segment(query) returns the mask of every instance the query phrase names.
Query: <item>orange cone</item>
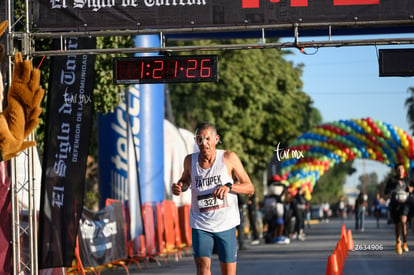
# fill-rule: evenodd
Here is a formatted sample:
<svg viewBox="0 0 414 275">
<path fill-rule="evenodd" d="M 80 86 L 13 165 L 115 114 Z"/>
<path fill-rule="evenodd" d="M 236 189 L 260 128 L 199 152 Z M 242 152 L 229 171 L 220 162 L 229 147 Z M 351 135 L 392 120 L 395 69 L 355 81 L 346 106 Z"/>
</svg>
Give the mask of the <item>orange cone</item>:
<svg viewBox="0 0 414 275">
<path fill-rule="evenodd" d="M 348 240 L 347 244 L 347 248 L 348 250 L 352 250 L 354 249 L 354 245 L 353 241 L 352 234 L 351 230 L 349 229 L 347 233 L 347 240 Z"/>
<path fill-rule="evenodd" d="M 345 254 L 342 246 L 340 240 L 337 244 L 336 249 L 335 247 L 334 253 L 336 257 L 336 264 L 338 268 L 338 270 L 342 270 L 344 263 L 345 258 Z"/>
<path fill-rule="evenodd" d="M 328 256 L 328 259 L 326 269 L 326 274 L 324 275 L 334 275 L 333 271 L 334 271 L 333 269 L 332 260 L 331 256 Z"/>
<path fill-rule="evenodd" d="M 341 238 L 340 241 L 341 248 L 343 252 L 344 257 L 345 259 L 348 255 L 347 244 L 344 238 Z"/>
<path fill-rule="evenodd" d="M 341 274 L 339 265 L 338 264 L 338 258 L 336 253 L 334 252 L 331 257 L 332 267 L 332 275 L 339 275 Z"/>
<path fill-rule="evenodd" d="M 341 234 L 341 238 L 344 238 L 346 243 L 347 241 L 347 232 L 345 224 L 342 225 Z"/>
<path fill-rule="evenodd" d="M 335 253 L 334 253 L 330 256 L 328 256 L 328 260 L 326 270 L 326 275 L 340 275 L 340 274 L 337 262 L 337 258 Z"/>
</svg>

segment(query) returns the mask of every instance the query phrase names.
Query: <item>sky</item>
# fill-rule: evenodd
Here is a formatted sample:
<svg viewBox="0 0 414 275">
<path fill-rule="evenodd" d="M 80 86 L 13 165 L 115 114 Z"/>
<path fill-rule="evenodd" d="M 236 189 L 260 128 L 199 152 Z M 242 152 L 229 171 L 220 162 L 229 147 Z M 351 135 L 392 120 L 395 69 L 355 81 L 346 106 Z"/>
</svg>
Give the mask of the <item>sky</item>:
<svg viewBox="0 0 414 275">
<path fill-rule="evenodd" d="M 368 117 L 395 125 L 410 133 L 409 126 L 406 118 L 407 112 L 404 101 L 409 97 L 408 88 L 414 86 L 414 77 L 379 77 L 378 49 L 414 48 L 414 45 L 404 46 L 357 46 L 314 48 L 305 49 L 306 55 L 295 49 L 290 49 L 295 54 L 286 56 L 287 60 L 292 60 L 295 64 L 304 63 L 304 69 L 302 79 L 304 86 L 303 90 L 313 99 L 314 105 L 321 113 L 323 122 L 330 122 L 342 119 L 359 119 Z M 381 180 L 392 169 L 379 162 L 367 160 L 354 160 L 354 167 L 358 171 L 351 176 L 347 177 L 346 186 L 356 186 L 359 182 L 358 178 L 361 174 L 376 172 Z M 331 38 L 338 40 L 371 39 L 375 36 L 349 36 L 345 37 Z M 302 40 L 328 41 L 328 37 L 303 38 Z M 393 35 L 393 37 L 407 37 L 407 35 Z M 391 37 L 387 35 L 379 38 Z"/>
</svg>

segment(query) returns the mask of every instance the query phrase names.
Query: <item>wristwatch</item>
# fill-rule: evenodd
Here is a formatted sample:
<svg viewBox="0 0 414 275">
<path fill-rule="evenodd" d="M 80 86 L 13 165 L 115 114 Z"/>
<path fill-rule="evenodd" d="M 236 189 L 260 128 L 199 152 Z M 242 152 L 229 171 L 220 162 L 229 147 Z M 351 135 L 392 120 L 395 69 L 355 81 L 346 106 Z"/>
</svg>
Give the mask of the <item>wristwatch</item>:
<svg viewBox="0 0 414 275">
<path fill-rule="evenodd" d="M 227 186 L 229 189 L 229 193 L 232 189 L 232 184 L 229 182 L 224 185 Z"/>
</svg>

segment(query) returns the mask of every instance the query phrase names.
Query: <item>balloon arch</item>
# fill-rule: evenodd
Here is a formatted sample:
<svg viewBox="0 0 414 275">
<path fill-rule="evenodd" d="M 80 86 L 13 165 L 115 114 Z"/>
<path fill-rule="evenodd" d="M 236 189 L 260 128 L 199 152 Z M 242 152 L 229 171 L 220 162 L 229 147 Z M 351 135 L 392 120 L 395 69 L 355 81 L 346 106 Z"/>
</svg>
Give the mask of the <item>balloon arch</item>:
<svg viewBox="0 0 414 275">
<path fill-rule="evenodd" d="M 393 166 L 397 163 L 403 163 L 408 172 L 414 165 L 414 142 L 413 137 L 400 128 L 371 118 L 342 120 L 319 125 L 310 131 L 305 133 L 300 136 L 286 149 L 276 152 L 281 162 L 281 171 L 282 179 L 287 181 L 292 192 L 295 193 L 298 187 L 305 189 L 306 193 L 310 195 L 318 179 L 330 168 L 339 163 L 349 161 L 356 158 L 365 159 L 369 159 L 381 162 L 389 166 Z"/>
</svg>

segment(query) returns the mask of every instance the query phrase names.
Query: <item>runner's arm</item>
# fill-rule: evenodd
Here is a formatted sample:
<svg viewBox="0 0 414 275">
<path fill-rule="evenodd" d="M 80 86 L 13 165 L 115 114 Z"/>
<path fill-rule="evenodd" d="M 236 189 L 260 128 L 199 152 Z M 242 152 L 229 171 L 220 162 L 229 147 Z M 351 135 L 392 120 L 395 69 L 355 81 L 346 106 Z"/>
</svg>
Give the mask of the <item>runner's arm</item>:
<svg viewBox="0 0 414 275">
<path fill-rule="evenodd" d="M 184 160 L 184 169 L 181 177 L 177 182 L 172 184 L 172 190 L 173 194 L 178 196 L 182 193 L 180 192 L 185 192 L 189 187 L 191 183 L 191 155 L 187 155 Z"/>
<path fill-rule="evenodd" d="M 225 160 L 227 167 L 231 169 L 231 174 L 232 174 L 236 177 L 237 181 L 237 183 L 233 184 L 232 189 L 233 192 L 242 194 L 246 194 L 250 196 L 251 196 L 255 193 L 254 187 L 247 173 L 244 168 L 242 163 L 236 153 L 228 151 L 226 151 L 225 154 Z"/>
</svg>

